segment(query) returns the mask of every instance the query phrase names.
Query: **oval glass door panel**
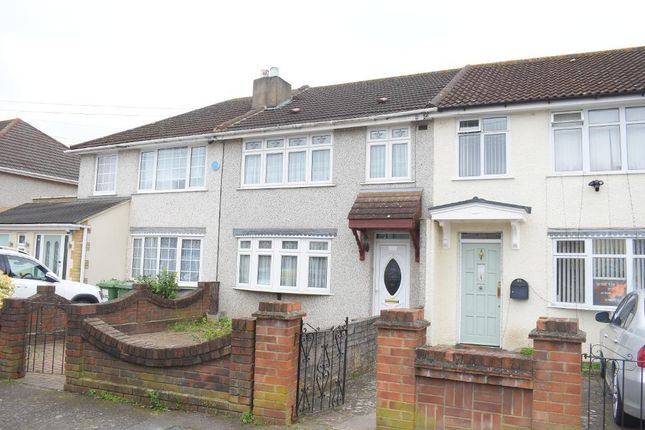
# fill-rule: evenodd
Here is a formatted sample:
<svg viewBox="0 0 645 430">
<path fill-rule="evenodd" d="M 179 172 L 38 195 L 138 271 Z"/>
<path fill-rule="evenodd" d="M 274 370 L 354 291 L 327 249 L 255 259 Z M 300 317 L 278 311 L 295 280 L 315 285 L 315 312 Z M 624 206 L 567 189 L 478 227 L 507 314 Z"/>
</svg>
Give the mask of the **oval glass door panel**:
<svg viewBox="0 0 645 430">
<path fill-rule="evenodd" d="M 384 283 L 387 290 L 390 295 L 394 296 L 398 291 L 400 287 L 402 278 L 401 269 L 399 265 L 395 259 L 391 259 L 386 266 L 384 272 Z"/>
</svg>

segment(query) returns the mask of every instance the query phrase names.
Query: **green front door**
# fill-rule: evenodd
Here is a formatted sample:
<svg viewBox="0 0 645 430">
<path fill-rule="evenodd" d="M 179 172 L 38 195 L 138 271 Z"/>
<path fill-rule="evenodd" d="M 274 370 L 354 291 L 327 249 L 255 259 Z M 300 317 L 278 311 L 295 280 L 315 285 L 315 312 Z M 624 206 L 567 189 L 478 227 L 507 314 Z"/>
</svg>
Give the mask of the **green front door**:
<svg viewBox="0 0 645 430">
<path fill-rule="evenodd" d="M 499 330 L 500 322 L 500 243 L 463 243 L 461 259 L 461 343 L 500 346 Z"/>
</svg>

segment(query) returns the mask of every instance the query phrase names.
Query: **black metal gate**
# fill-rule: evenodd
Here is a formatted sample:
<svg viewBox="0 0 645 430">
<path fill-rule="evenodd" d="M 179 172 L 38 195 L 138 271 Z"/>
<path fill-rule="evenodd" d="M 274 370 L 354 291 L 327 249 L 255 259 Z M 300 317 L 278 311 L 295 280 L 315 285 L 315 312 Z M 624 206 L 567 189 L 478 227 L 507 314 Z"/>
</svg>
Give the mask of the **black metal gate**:
<svg viewBox="0 0 645 430">
<path fill-rule="evenodd" d="M 348 317 L 343 324 L 324 330 L 317 329 L 308 324 L 302 326 L 298 337 L 299 347 L 298 385 L 296 401 L 296 415 L 299 416 L 333 408 L 343 404 L 345 400 L 345 387 L 347 358 L 348 326 Z"/>
<path fill-rule="evenodd" d="M 25 370 L 28 372 L 54 374 L 64 374 L 64 363 L 66 336 L 67 315 L 64 304 L 30 302 L 27 317 L 27 334 L 25 338 Z"/>
<path fill-rule="evenodd" d="M 645 361 L 638 361 L 638 357 L 627 356 L 623 357 L 618 355 L 613 351 L 598 345 L 590 345 L 589 352 L 582 354 L 583 375 L 585 379 L 583 383 L 584 402 L 583 413 L 583 429 L 602 429 L 645 428 L 645 412 L 643 408 L 645 398 L 644 373 Z"/>
</svg>

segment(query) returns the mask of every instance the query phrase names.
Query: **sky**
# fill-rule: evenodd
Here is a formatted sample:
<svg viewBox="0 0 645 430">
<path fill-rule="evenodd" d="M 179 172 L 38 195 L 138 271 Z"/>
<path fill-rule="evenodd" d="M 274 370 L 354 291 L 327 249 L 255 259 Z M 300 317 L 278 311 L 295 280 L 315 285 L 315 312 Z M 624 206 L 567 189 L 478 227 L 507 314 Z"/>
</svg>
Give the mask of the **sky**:
<svg viewBox="0 0 645 430">
<path fill-rule="evenodd" d="M 645 13 L 645 1 L 493 1 L 336 0 L 316 1 L 183 1 L 0 0 L 0 120 L 19 117 L 69 146 L 231 98 L 250 96 L 254 79 L 271 66 L 279 67 L 280 75 L 295 88 L 305 85 L 315 86 L 461 67 L 472 64 L 645 45 L 642 17 Z"/>
</svg>

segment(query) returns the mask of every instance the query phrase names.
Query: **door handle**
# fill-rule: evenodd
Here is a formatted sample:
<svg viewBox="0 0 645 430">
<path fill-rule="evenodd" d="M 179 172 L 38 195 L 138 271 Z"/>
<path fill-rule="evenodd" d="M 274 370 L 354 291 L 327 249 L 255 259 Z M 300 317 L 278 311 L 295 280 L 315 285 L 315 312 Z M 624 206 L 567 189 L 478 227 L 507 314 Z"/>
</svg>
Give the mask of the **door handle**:
<svg viewBox="0 0 645 430">
<path fill-rule="evenodd" d="M 608 338 L 608 335 L 606 334 L 604 334 L 604 338 Z"/>
<path fill-rule="evenodd" d="M 501 294 L 501 288 L 499 285 L 497 288 L 497 297 L 500 298 Z"/>
</svg>

